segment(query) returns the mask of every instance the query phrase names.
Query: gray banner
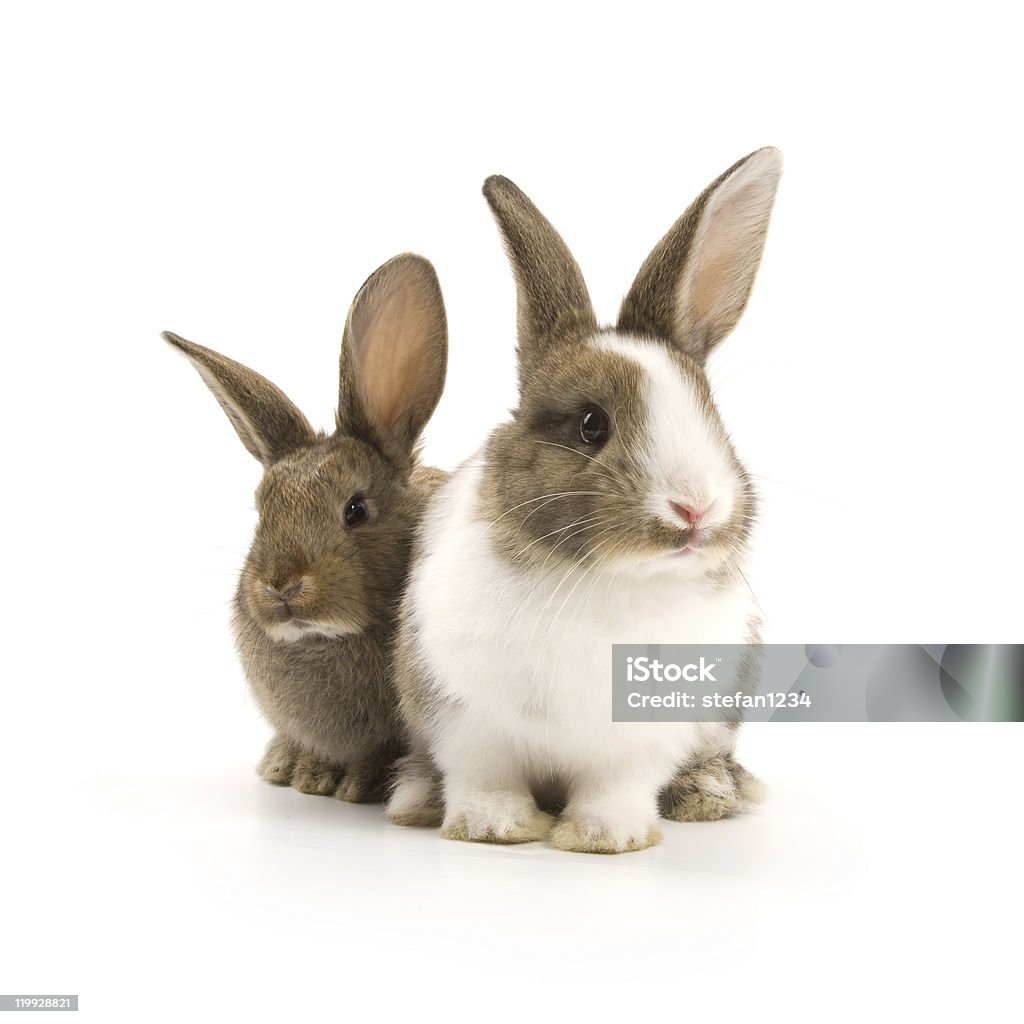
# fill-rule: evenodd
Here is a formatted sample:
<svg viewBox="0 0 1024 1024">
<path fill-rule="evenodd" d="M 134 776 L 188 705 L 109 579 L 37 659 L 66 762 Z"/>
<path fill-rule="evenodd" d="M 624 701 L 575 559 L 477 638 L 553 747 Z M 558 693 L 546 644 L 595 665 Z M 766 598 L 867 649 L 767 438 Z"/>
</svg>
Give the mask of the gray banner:
<svg viewBox="0 0 1024 1024">
<path fill-rule="evenodd" d="M 0 995 L 0 1011 L 78 1011 L 78 995 Z"/>
<path fill-rule="evenodd" d="M 613 645 L 613 721 L 803 721 L 810 722 L 901 721 L 1024 721 L 1024 645 L 665 645 Z"/>
</svg>

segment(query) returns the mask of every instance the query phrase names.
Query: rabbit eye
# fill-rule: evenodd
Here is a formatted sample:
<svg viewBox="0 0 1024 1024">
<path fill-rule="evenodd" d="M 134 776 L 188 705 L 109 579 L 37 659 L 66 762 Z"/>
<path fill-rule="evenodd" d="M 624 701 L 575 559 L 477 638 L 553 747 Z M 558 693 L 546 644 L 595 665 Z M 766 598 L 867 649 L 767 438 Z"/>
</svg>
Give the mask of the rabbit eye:
<svg viewBox="0 0 1024 1024">
<path fill-rule="evenodd" d="M 593 446 L 599 446 L 604 444 L 608 438 L 610 427 L 609 417 L 603 410 L 596 406 L 588 406 L 584 411 L 580 421 L 580 436 L 584 443 Z"/>
<path fill-rule="evenodd" d="M 369 512 L 363 495 L 356 495 L 350 499 L 344 510 L 344 519 L 346 526 L 353 527 L 364 523 L 369 517 Z"/>
</svg>

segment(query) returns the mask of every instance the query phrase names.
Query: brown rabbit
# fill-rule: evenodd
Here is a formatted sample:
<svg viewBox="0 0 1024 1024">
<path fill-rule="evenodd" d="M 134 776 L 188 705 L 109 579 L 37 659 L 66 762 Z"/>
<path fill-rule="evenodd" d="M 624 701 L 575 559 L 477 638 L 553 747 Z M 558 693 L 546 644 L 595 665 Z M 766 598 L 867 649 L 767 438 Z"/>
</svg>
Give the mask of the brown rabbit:
<svg viewBox="0 0 1024 1024">
<path fill-rule="evenodd" d="M 245 366 L 167 332 L 162 336 L 189 358 L 221 405 L 246 448 L 266 469 L 255 496 L 260 520 L 236 592 L 234 626 L 237 646 L 256 702 L 276 732 L 257 771 L 266 781 L 349 801 L 366 802 L 382 799 L 392 765 L 406 748 L 391 678 L 390 655 L 396 615 L 409 564 L 411 539 L 427 494 L 445 478 L 440 471 L 416 467 L 416 444 L 441 395 L 446 372 L 447 330 L 442 294 L 432 265 L 423 258 L 408 254 L 395 257 L 372 274 L 359 291 L 349 311 L 341 350 L 337 429 L 330 435 L 314 431 L 303 415 L 277 387 Z"/>
</svg>

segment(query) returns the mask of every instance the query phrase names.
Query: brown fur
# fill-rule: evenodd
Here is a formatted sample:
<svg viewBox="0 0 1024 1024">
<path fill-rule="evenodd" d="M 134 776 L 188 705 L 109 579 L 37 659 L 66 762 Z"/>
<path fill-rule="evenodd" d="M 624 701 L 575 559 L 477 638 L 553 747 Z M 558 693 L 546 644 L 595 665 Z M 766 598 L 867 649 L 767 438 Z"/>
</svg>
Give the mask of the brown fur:
<svg viewBox="0 0 1024 1024">
<path fill-rule="evenodd" d="M 664 818 L 681 822 L 695 822 L 714 821 L 740 813 L 751 805 L 761 802 L 764 796 L 764 787 L 753 775 L 737 762 L 731 752 L 707 756 L 697 756 L 683 766 L 671 782 L 659 795 L 659 810 Z"/>
<path fill-rule="evenodd" d="M 354 301 L 343 342 L 337 433 L 318 435 L 282 392 L 255 372 L 208 349 L 167 333 L 164 338 L 187 356 L 214 392 L 248 450 L 263 462 L 266 470 L 255 497 L 260 520 L 236 592 L 234 626 L 239 653 L 257 704 L 276 731 L 258 770 L 267 781 L 354 802 L 381 800 L 392 764 L 406 751 L 405 731 L 397 712 L 390 659 L 397 609 L 409 564 L 412 536 L 426 499 L 444 478 L 442 472 L 414 466 L 414 446 L 443 389 L 447 343 L 443 300 L 431 265 L 419 257 L 405 255 L 388 262 L 366 281 Z M 369 510 L 368 521 L 347 527 L 344 509 L 358 495 Z M 320 631 L 285 640 L 274 631 L 309 622 Z"/>
<path fill-rule="evenodd" d="M 569 337 L 584 337 L 597 327 L 590 299 L 580 268 L 559 235 L 528 198 L 514 183 L 500 176 L 492 176 L 485 181 L 483 192 L 503 227 L 503 239 L 516 279 L 519 299 L 517 313 L 521 391 L 523 374 L 539 347 Z"/>
</svg>

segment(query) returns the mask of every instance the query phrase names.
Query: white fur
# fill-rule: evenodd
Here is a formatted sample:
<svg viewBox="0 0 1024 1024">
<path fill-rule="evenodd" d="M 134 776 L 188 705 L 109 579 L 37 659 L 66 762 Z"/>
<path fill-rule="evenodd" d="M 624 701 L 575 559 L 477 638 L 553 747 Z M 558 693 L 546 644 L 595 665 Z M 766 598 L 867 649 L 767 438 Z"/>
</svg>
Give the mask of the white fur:
<svg viewBox="0 0 1024 1024">
<path fill-rule="evenodd" d="M 273 640 L 283 643 L 293 643 L 306 638 L 315 637 L 334 639 L 355 634 L 360 631 L 342 624 L 312 623 L 300 624 L 292 621 L 273 623 L 264 626 L 265 633 Z"/>
<path fill-rule="evenodd" d="M 705 509 L 702 527 L 710 529 L 726 524 L 732 517 L 740 485 L 724 436 L 718 423 L 709 419 L 693 384 L 683 376 L 663 344 L 621 335 L 602 335 L 592 342 L 595 348 L 616 353 L 637 363 L 644 371 L 644 400 L 648 416 L 643 445 L 633 455 L 647 479 L 646 505 L 649 513 L 677 527 L 680 523 L 669 503 L 673 501 Z M 698 575 L 709 568 L 713 553 L 696 549 L 685 555 L 688 576 Z M 651 566 L 636 566 L 641 573 L 664 567 L 677 556 L 670 555 Z"/>
<path fill-rule="evenodd" d="M 388 802 L 387 811 L 389 818 L 397 819 L 416 814 L 433 801 L 435 794 L 435 786 L 434 781 L 417 772 L 406 772 L 401 773 Z"/>
<path fill-rule="evenodd" d="M 555 567 L 527 573 L 509 564 L 494 548 L 490 528 L 480 509 L 481 453 L 458 470 L 432 503 L 422 530 L 429 549 L 414 568 L 406 598 L 419 646 L 417 652 L 439 708 L 432 722 L 431 751 L 445 776 L 446 824 L 465 820 L 476 834 L 508 835 L 530 806 L 529 784 L 553 776 L 569 783 L 566 820 L 611 849 L 640 848 L 656 835 L 657 793 L 696 746 L 731 749 L 733 735 L 722 726 L 687 723 L 617 723 L 612 721 L 611 650 L 612 643 L 745 643 L 753 611 L 751 595 L 743 585 L 718 588 L 697 574 L 686 559 L 665 558 L 666 572 L 639 574 L 622 565 L 602 569 L 585 562 L 573 571 Z M 652 479 L 651 502 L 667 501 L 668 487 L 703 487 L 726 519 L 731 493 L 726 465 L 691 390 L 672 361 L 648 344 L 620 337 L 603 339 L 597 345 L 633 357 L 646 371 L 649 402 L 648 436 L 658 439 L 642 453 Z"/>
</svg>

